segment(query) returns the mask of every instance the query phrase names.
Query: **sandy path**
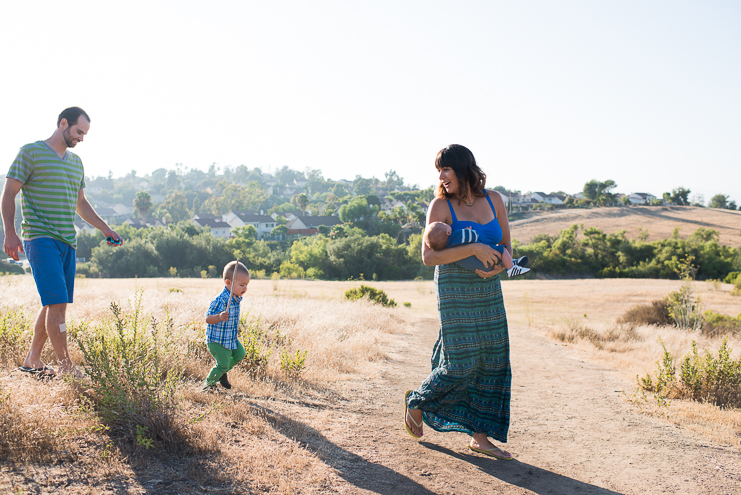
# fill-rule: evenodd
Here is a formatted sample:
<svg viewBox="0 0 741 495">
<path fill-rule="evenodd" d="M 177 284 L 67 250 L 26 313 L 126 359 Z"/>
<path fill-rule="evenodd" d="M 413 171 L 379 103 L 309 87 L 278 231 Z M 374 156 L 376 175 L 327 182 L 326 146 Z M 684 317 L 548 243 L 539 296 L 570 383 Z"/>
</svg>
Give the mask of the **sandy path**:
<svg viewBox="0 0 741 495">
<path fill-rule="evenodd" d="M 513 375 L 512 423 L 507 447 L 517 458 L 513 462 L 497 461 L 471 453 L 466 448 L 468 436 L 450 433 L 442 434 L 427 428 L 423 441 L 415 441 L 402 430 L 402 400 L 404 391 L 417 385 L 427 375 L 430 350 L 437 334 L 437 320 L 423 319 L 413 324 L 414 334 L 400 337 L 392 360 L 379 378 L 355 384 L 348 404 L 331 413 L 308 446 L 336 469 L 341 479 L 331 491 L 366 494 L 467 494 L 472 493 L 534 494 L 641 494 L 652 493 L 727 494 L 741 493 L 741 455 L 729 448 L 718 447 L 664 422 L 641 414 L 624 398 L 623 391 L 632 389 L 610 369 L 584 361 L 576 351 L 554 343 L 527 327 L 511 328 Z"/>
</svg>

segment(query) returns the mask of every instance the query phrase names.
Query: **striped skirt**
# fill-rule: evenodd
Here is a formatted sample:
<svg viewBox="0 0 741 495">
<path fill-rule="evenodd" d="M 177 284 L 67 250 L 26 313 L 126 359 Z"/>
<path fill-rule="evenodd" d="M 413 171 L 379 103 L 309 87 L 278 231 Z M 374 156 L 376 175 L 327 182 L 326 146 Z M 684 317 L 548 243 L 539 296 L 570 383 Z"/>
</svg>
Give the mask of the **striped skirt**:
<svg viewBox="0 0 741 495">
<path fill-rule="evenodd" d="M 440 325 L 440 333 L 433 350 L 431 375 L 408 398 L 408 407 L 422 410 L 425 423 L 438 432 L 457 431 L 469 434 L 482 433 L 500 442 L 506 442 L 509 424 L 511 384 L 508 329 L 499 276 L 485 279 L 455 264 L 436 266 L 435 277 Z"/>
</svg>

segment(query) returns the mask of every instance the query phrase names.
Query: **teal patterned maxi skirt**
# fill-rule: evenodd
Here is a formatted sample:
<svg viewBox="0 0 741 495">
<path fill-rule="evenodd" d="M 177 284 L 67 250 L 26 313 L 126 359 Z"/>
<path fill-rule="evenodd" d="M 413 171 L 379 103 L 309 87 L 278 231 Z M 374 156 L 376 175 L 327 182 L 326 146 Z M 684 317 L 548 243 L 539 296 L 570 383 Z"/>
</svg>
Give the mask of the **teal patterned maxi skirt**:
<svg viewBox="0 0 741 495">
<path fill-rule="evenodd" d="M 435 278 L 440 324 L 440 332 L 432 354 L 432 372 L 416 391 L 410 394 L 407 405 L 411 408 L 422 410 L 425 424 L 440 432 L 457 431 L 469 434 L 482 433 L 500 442 L 506 442 L 509 424 L 511 386 L 508 329 L 499 276 L 485 279 L 455 264 L 436 266 Z"/>
</svg>

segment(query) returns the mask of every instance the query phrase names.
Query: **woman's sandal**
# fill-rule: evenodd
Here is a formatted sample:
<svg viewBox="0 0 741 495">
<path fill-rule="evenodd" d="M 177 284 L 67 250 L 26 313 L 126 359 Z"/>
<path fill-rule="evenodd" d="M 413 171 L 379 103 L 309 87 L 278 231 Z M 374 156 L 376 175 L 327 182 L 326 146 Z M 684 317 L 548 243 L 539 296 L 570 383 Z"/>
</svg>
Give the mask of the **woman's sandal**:
<svg viewBox="0 0 741 495">
<path fill-rule="evenodd" d="M 486 450 L 480 449 L 473 447 L 469 442 L 468 448 L 472 451 L 495 458 L 499 460 L 512 460 L 515 458 L 511 454 L 503 455 L 505 451 L 497 447 L 491 450 Z"/>
<path fill-rule="evenodd" d="M 414 419 L 409 413 L 407 403 L 408 396 L 414 391 L 410 390 L 405 393 L 404 401 L 405 407 L 405 413 L 404 422 L 405 428 L 408 434 L 412 436 L 413 438 L 417 439 L 421 438 L 421 435 L 418 435 L 413 432 L 408 423 L 407 418 L 411 419 L 412 423 L 418 428 L 421 428 L 423 422 L 417 423 Z"/>
</svg>

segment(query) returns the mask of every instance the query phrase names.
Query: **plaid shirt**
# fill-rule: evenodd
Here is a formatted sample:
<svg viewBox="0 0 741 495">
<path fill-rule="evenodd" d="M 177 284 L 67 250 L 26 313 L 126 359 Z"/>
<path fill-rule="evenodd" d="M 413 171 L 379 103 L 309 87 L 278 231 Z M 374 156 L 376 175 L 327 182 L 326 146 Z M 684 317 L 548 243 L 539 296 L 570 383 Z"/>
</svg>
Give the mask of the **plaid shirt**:
<svg viewBox="0 0 741 495">
<path fill-rule="evenodd" d="M 215 324 L 208 324 L 206 334 L 206 343 L 218 343 L 227 349 L 232 350 L 237 349 L 237 336 L 239 324 L 240 312 L 240 304 L 243 297 L 233 296 L 229 311 L 229 317 L 227 321 L 222 321 Z M 222 291 L 211 303 L 206 316 L 211 315 L 218 314 L 225 311 L 229 298 L 230 292 L 229 288 L 225 287 Z"/>
</svg>

